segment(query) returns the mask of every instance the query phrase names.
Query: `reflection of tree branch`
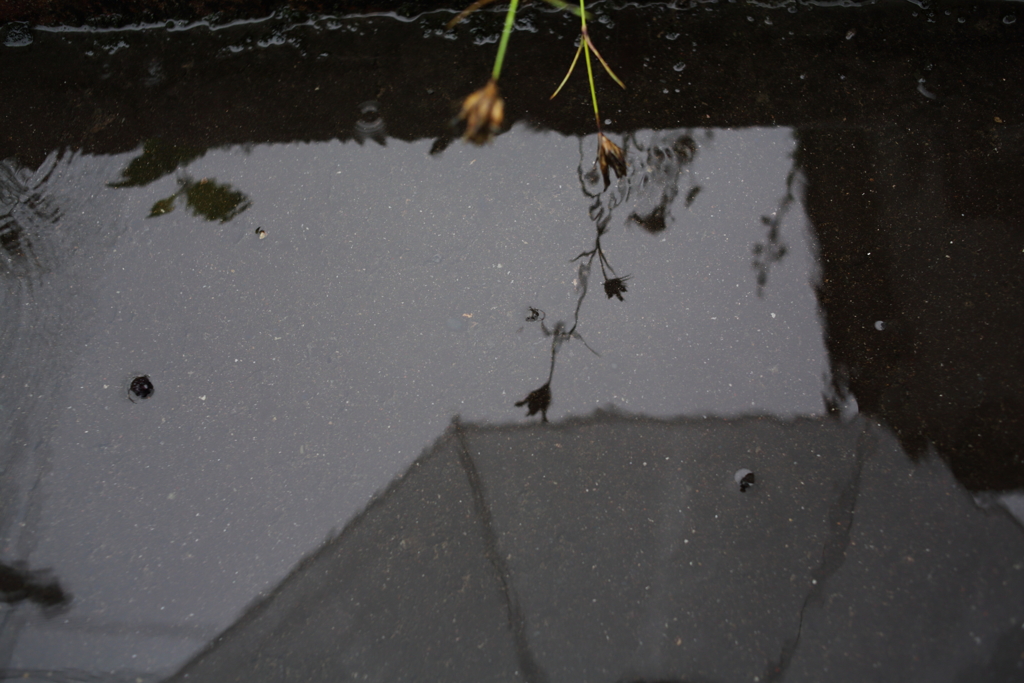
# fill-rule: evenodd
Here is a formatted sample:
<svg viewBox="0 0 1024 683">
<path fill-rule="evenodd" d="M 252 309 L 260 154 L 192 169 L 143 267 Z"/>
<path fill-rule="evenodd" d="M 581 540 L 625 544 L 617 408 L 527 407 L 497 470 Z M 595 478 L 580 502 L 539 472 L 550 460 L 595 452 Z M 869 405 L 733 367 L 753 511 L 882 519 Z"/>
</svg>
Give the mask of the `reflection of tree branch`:
<svg viewBox="0 0 1024 683">
<path fill-rule="evenodd" d="M 768 279 L 769 272 L 772 266 L 782 260 L 788 252 L 788 246 L 780 240 L 781 225 L 794 200 L 793 186 L 799 167 L 799 162 L 797 157 L 794 153 L 792 166 L 786 178 L 786 191 L 780 202 L 779 206 L 773 214 L 761 216 L 761 222 L 768 228 L 765 240 L 754 244 L 752 248 L 753 259 L 751 264 L 756 273 L 757 293 L 758 297 L 763 298 Z"/>
</svg>

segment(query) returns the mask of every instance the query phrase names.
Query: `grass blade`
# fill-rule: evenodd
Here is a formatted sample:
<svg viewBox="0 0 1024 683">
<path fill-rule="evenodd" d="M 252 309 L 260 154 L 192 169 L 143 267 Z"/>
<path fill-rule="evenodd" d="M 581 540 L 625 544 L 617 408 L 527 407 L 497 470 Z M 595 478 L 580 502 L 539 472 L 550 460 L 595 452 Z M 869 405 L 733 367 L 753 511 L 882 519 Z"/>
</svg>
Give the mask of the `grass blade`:
<svg viewBox="0 0 1024 683">
<path fill-rule="evenodd" d="M 622 81 L 617 77 L 595 47 L 588 34 L 584 33 L 584 37 L 589 48 L 597 57 L 607 72 L 616 83 L 625 90 L 627 88 Z"/>
<path fill-rule="evenodd" d="M 555 91 L 549 99 L 554 99 L 568 80 L 575 67 L 583 47 L 583 41 L 580 41 L 579 47 L 566 75 Z"/>
</svg>

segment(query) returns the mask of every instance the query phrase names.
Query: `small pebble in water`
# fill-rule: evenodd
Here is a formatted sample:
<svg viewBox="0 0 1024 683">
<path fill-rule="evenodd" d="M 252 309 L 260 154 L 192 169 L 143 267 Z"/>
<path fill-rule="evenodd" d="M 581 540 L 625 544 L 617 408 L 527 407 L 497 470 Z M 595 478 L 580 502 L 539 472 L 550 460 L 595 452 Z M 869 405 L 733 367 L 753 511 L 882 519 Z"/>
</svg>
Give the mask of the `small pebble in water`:
<svg viewBox="0 0 1024 683">
<path fill-rule="evenodd" d="M 133 400 L 132 396 L 141 399 L 146 399 L 152 396 L 154 392 L 154 386 L 148 376 L 143 375 L 134 378 L 131 382 L 129 388 L 129 398 Z"/>
<path fill-rule="evenodd" d="M 741 493 L 745 493 L 749 488 L 755 484 L 756 477 L 754 473 L 748 469 L 744 468 L 737 471 L 734 475 L 734 480 L 739 487 Z"/>
</svg>

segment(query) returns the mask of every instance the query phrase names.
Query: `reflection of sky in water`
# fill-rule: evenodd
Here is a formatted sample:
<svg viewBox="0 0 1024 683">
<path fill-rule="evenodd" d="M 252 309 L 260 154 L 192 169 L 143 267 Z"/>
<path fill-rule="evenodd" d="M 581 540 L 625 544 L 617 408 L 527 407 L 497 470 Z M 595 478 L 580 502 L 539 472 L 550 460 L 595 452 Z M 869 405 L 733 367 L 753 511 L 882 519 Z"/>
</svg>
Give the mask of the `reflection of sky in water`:
<svg viewBox="0 0 1024 683">
<path fill-rule="evenodd" d="M 251 206 L 226 224 L 206 221 L 183 208 L 147 220 L 154 203 L 179 191 L 174 174 L 140 188 L 106 188 L 130 159 L 77 158 L 51 190 L 55 195 L 94 196 L 63 218 L 102 238 L 98 256 L 52 277 L 53 287 L 73 285 L 91 298 L 73 321 L 83 345 L 52 350 L 65 379 L 49 430 L 50 463 L 31 565 L 51 567 L 76 597 L 69 615 L 25 629 L 11 665 L 146 670 L 176 664 L 287 572 L 298 559 L 345 522 L 438 436 L 456 413 L 469 420 L 517 422 L 526 411 L 512 406 L 547 378 L 551 342 L 525 317 L 531 305 L 571 324 L 576 301 L 572 257 L 593 247 L 595 230 L 577 179 L 578 140 L 517 130 L 482 149 L 455 144 L 439 157 L 428 156 L 431 141 L 267 146 L 211 152 L 187 166 L 188 177 L 228 183 L 253 201 Z M 607 299 L 595 272 L 577 329 L 599 357 L 573 339 L 561 349 L 554 375 L 551 420 L 609 405 L 649 415 L 820 414 L 827 362 L 812 284 L 815 266 L 804 214 L 796 205 L 781 228 L 789 254 L 771 270 L 764 298 L 758 298 L 750 248 L 765 237 L 761 216 L 773 213 L 785 191 L 794 142 L 787 129 L 698 132 L 696 160 L 682 172 L 667 231 L 654 236 L 626 223 L 630 203 L 617 207 L 602 247 L 619 275 L 631 274 L 625 303 Z M 152 376 L 157 394 L 142 406 L 124 400 L 124 385 L 141 372 Z M 690 209 L 683 206 L 689 184 L 702 186 Z M 596 148 L 592 137 L 583 144 L 588 167 Z"/>
</svg>

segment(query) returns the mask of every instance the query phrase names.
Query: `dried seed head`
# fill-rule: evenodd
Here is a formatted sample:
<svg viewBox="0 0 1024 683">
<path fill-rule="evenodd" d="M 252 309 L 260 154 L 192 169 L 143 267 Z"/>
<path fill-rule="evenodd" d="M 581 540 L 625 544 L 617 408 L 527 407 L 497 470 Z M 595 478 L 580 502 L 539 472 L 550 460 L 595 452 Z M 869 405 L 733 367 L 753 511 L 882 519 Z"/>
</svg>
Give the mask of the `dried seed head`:
<svg viewBox="0 0 1024 683">
<path fill-rule="evenodd" d="M 467 124 L 463 138 L 476 144 L 482 144 L 488 142 L 491 138 L 501 127 L 504 115 L 504 102 L 499 93 L 496 81 L 491 79 L 484 87 L 467 96 L 463 104 L 458 118 Z"/>
<path fill-rule="evenodd" d="M 598 162 L 603 176 L 606 190 L 610 183 L 609 174 L 608 170 L 610 165 L 618 178 L 625 176 L 626 172 L 626 168 L 625 155 L 622 149 L 605 136 L 602 132 L 598 132 Z"/>
</svg>

